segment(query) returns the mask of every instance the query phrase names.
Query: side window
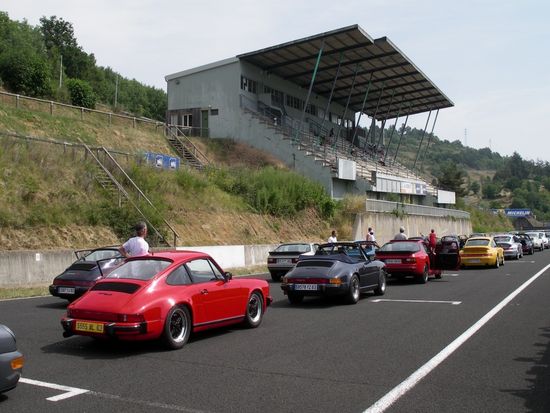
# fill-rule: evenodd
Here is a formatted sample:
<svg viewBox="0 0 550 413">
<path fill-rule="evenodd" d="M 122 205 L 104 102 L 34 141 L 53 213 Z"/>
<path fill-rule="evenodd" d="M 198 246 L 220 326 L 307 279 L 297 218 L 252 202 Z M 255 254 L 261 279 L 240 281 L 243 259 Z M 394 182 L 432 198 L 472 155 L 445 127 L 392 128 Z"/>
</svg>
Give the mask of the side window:
<svg viewBox="0 0 550 413">
<path fill-rule="evenodd" d="M 217 267 L 214 263 L 210 261 L 210 264 L 212 268 L 213 272 L 218 279 L 224 279 L 224 277 L 220 270 Z"/>
<path fill-rule="evenodd" d="M 215 280 L 222 278 L 221 274 L 218 270 L 214 271 L 213 267 L 207 259 L 199 259 L 188 262 L 186 266 L 190 276 L 193 283 L 200 283 Z"/>
<path fill-rule="evenodd" d="M 180 266 L 174 270 L 167 278 L 166 283 L 170 285 L 184 285 L 191 284 L 191 280 L 184 266 Z"/>
</svg>

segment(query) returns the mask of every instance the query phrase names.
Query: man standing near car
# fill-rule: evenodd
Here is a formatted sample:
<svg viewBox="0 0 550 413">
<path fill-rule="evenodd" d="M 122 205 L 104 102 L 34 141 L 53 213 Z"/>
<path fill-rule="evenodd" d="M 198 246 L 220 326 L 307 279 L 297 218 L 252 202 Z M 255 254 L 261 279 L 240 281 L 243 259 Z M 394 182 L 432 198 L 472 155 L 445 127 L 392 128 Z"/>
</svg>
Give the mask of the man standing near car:
<svg viewBox="0 0 550 413">
<path fill-rule="evenodd" d="M 145 222 L 138 222 L 135 226 L 136 236 L 131 238 L 120 247 L 119 246 L 119 251 L 121 255 L 127 258 L 133 256 L 149 255 L 149 245 L 145 239 L 147 232 L 147 226 Z"/>
<path fill-rule="evenodd" d="M 399 233 L 394 236 L 394 240 L 407 240 L 408 238 L 406 234 L 405 233 L 405 229 L 402 225 L 399 230 Z"/>
</svg>

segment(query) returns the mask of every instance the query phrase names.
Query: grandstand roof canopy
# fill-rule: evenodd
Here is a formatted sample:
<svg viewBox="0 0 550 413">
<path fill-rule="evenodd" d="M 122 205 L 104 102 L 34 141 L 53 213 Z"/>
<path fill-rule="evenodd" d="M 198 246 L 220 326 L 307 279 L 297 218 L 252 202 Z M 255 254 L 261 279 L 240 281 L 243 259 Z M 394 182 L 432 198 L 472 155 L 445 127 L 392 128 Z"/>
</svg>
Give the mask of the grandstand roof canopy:
<svg viewBox="0 0 550 413">
<path fill-rule="evenodd" d="M 360 111 L 370 82 L 372 81 L 369 91 L 364 113 L 379 120 L 391 118 L 454 106 L 453 102 L 426 76 L 386 37 L 373 39 L 357 25 L 342 28 L 252 52 L 239 55 L 237 57 L 291 82 L 296 83 L 307 89 L 311 82 L 320 48 L 324 47 L 313 87 L 313 92 L 328 98 L 334 85 L 333 100 L 345 106 L 351 91 L 350 109 L 356 112 Z"/>
</svg>

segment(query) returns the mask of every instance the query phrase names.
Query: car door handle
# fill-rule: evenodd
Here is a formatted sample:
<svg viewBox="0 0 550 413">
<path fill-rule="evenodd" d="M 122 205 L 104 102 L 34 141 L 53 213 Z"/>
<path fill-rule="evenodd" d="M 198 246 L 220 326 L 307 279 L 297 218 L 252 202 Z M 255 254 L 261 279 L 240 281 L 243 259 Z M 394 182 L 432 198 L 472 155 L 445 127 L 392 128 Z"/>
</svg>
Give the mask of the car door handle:
<svg viewBox="0 0 550 413">
<path fill-rule="evenodd" d="M 204 289 L 199 292 L 204 295 L 208 294 L 208 290 L 206 289 Z"/>
</svg>

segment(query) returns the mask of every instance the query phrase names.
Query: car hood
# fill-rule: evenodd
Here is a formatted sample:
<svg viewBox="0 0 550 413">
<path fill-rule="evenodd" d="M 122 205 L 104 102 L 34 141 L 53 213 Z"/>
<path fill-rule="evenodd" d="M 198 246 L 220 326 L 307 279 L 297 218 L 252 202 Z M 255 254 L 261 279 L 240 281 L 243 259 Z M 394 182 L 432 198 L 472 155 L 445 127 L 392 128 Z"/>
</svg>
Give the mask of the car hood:
<svg viewBox="0 0 550 413">
<path fill-rule="evenodd" d="M 0 354 L 2 353 L 13 352 L 17 350 L 16 345 L 16 340 L 14 335 L 12 331 L 7 327 L 3 325 L 0 325 Z"/>
</svg>

